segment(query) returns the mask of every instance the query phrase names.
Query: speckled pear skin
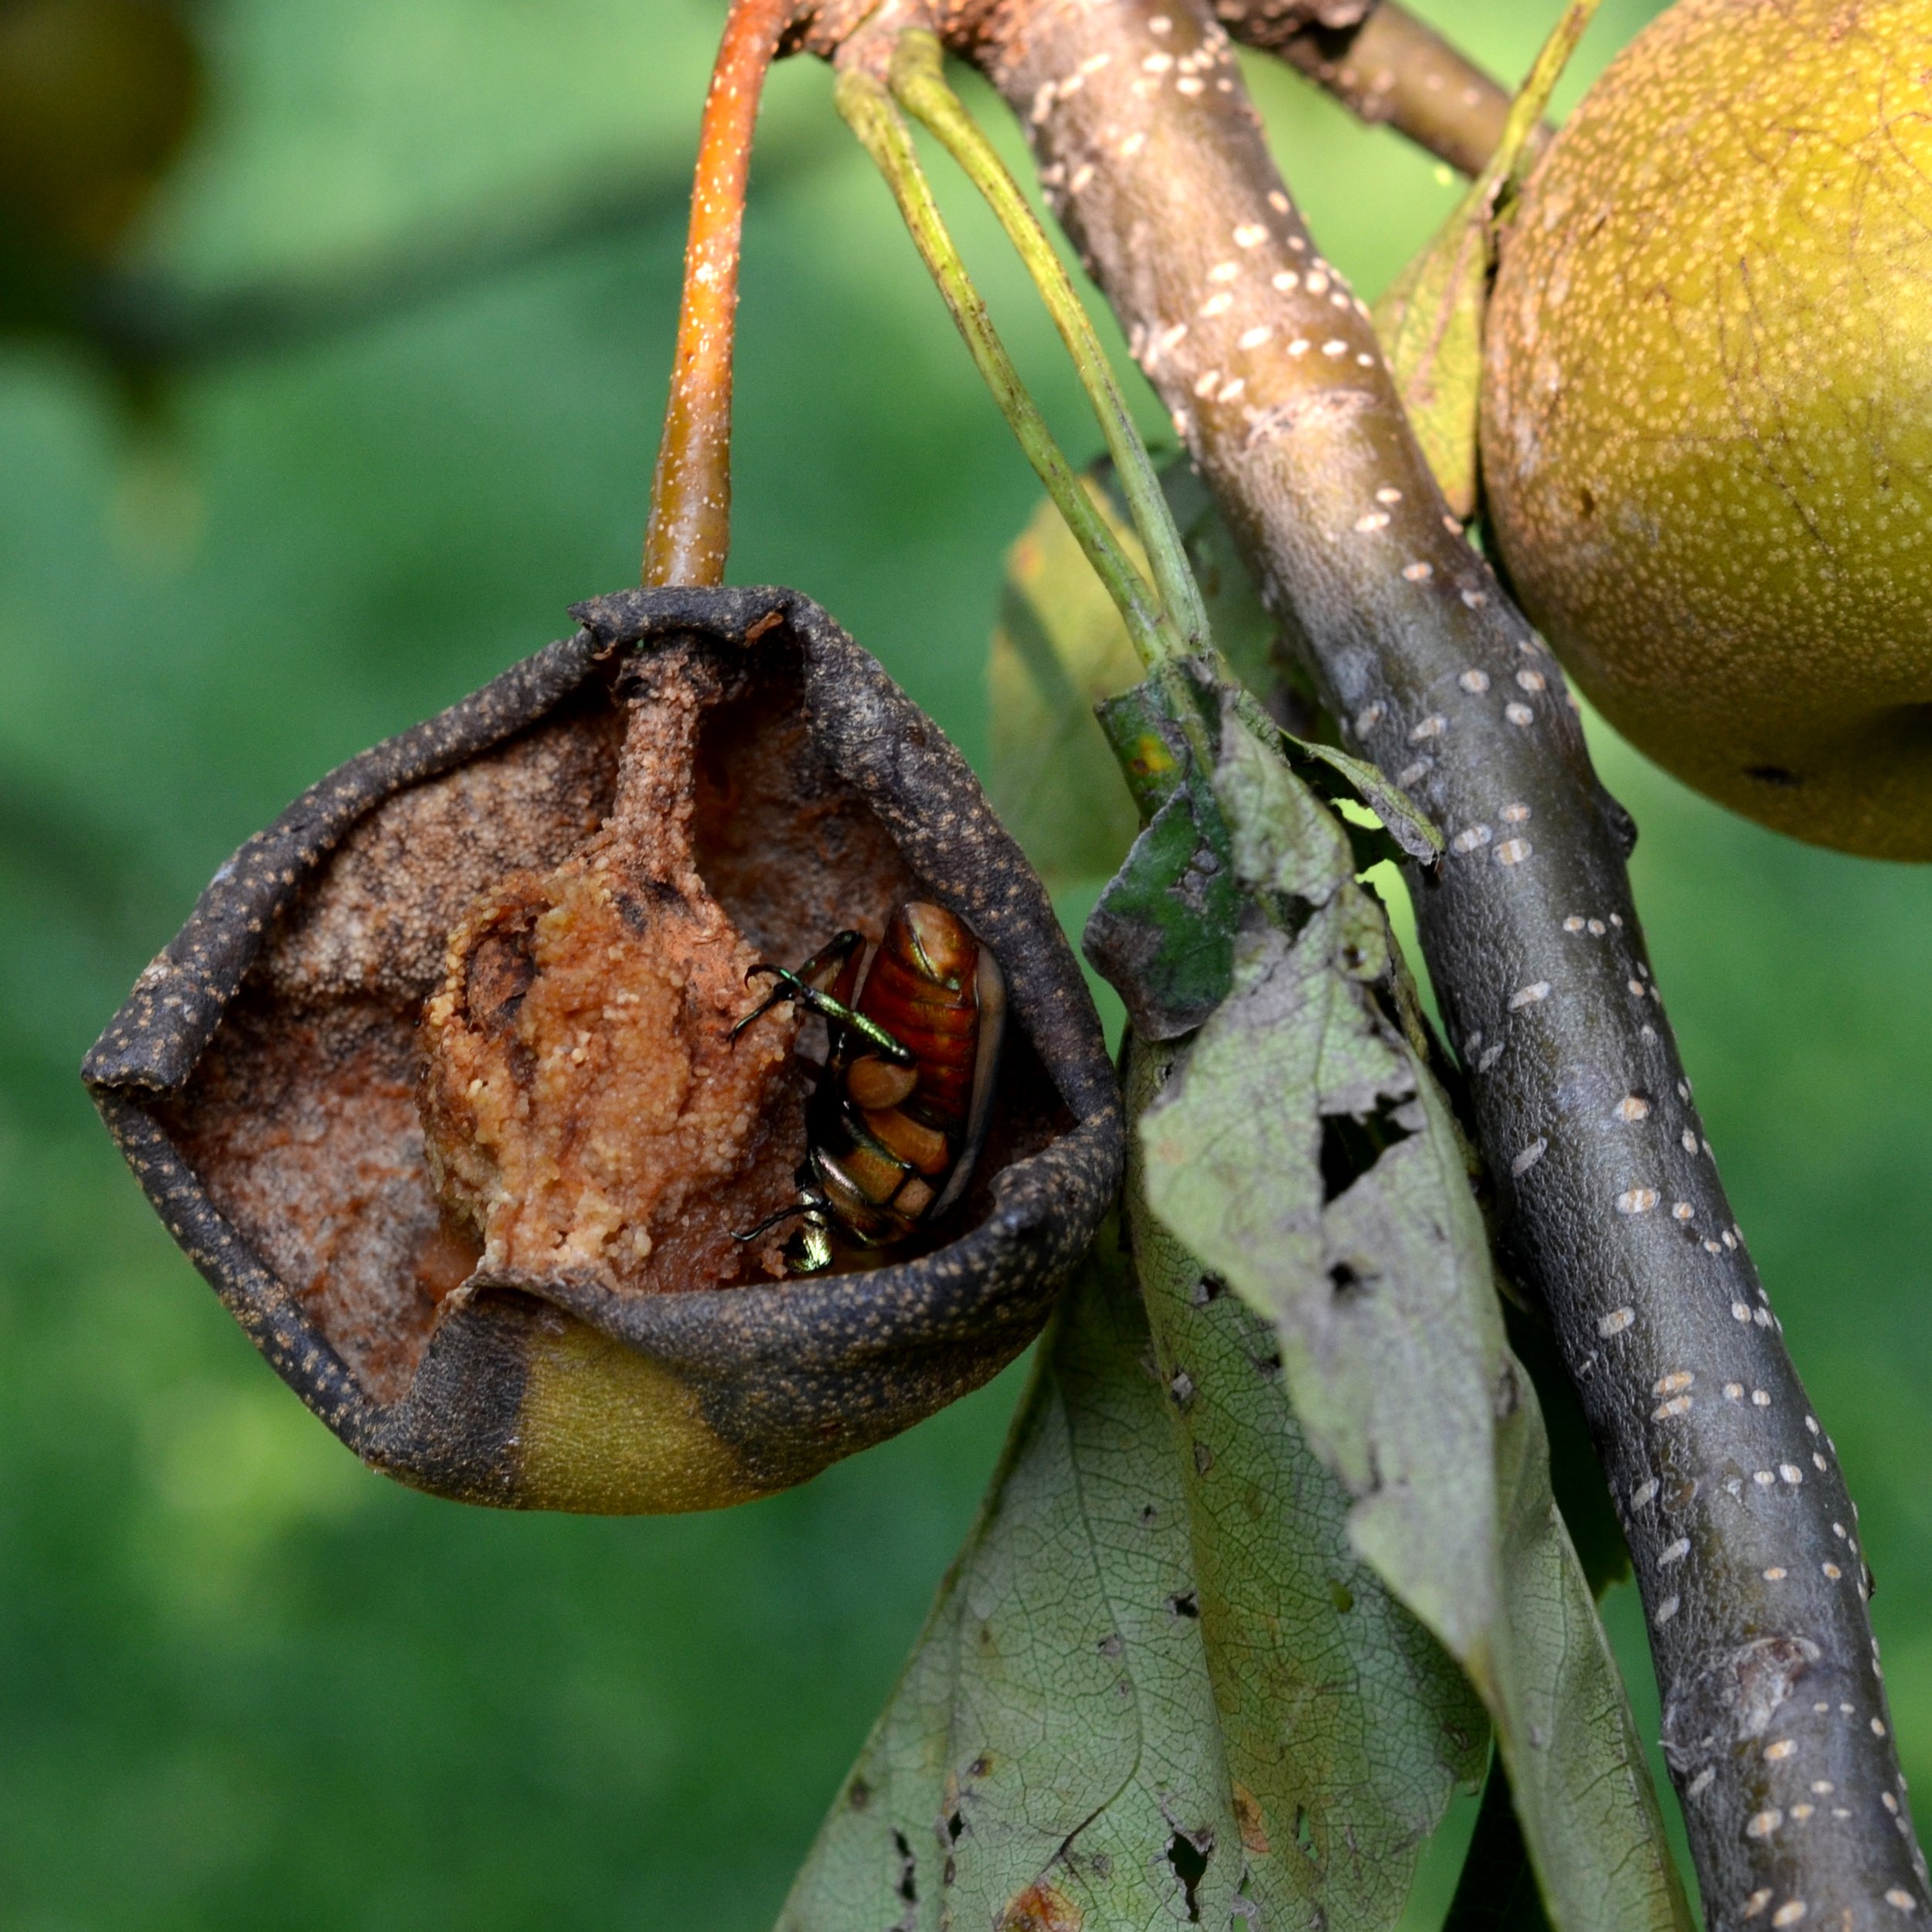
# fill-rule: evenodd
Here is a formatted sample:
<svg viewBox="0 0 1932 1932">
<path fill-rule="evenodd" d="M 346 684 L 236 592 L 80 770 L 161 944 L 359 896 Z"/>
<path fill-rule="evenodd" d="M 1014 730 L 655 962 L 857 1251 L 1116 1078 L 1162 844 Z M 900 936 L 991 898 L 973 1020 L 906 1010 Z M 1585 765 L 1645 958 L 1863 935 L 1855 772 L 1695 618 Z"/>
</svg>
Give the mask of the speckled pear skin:
<svg viewBox="0 0 1932 1932">
<path fill-rule="evenodd" d="M 1506 231 L 1488 326 L 1481 430 L 1483 481 L 1502 554 L 1526 609 L 1594 704 L 1636 746 L 1685 782 L 1750 818 L 1804 840 L 1889 859 L 1932 859 L 1932 9 L 1915 0 L 1680 0 L 1628 46 L 1564 125 Z"/>
<path fill-rule="evenodd" d="M 83 1066 L 101 1114 L 165 1223 L 279 1375 L 362 1460 L 413 1487 L 474 1502 L 608 1514 L 716 1508 L 782 1489 L 903 1429 L 991 1377 L 1032 1338 L 1117 1193 L 1124 1148 L 1121 1106 L 1097 1016 L 1044 890 L 944 736 L 818 605 L 785 589 L 628 592 L 574 607 L 581 627 L 441 715 L 340 767 L 222 866 L 182 931 L 145 972 Z M 420 995 L 403 965 L 409 923 L 450 900 L 436 866 L 470 863 L 533 798 L 554 842 L 595 818 L 599 748 L 611 741 L 610 696 L 638 655 L 694 635 L 730 662 L 794 724 L 818 791 L 801 802 L 801 838 L 838 845 L 839 813 L 883 829 L 881 893 L 913 887 L 965 917 L 1005 968 L 1013 1046 L 990 1154 L 945 1244 L 872 1271 L 662 1294 L 621 1293 L 591 1278 L 475 1273 L 437 1304 L 414 1280 L 443 1264 L 413 1112 L 397 1100 Z M 335 1132 L 354 1134 L 361 1179 L 293 1234 L 255 1208 L 251 1177 L 290 1158 L 309 1160 L 308 1202 Z M 332 876 L 355 947 L 346 968 L 302 922 Z M 271 1069 L 276 1090 L 259 1098 L 272 1131 L 255 1132 L 244 1092 L 236 1125 L 235 1069 Z M 427 879 L 385 897 L 386 866 L 407 872 L 417 854 Z M 211 1138 L 194 1123 L 219 1101 L 223 1132 Z M 285 1046 L 308 1028 L 325 1044 L 313 1054 Z M 716 832 L 728 869 L 730 825 Z"/>
</svg>

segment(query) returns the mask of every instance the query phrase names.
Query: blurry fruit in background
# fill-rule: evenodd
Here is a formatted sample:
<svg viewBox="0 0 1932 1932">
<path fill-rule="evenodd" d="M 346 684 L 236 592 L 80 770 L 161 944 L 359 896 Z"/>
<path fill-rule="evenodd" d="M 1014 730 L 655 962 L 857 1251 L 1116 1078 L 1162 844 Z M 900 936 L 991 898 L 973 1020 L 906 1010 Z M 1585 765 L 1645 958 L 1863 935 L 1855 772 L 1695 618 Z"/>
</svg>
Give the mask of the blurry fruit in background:
<svg viewBox="0 0 1932 1932">
<path fill-rule="evenodd" d="M 77 326 L 91 279 L 111 261 L 188 138 L 203 94 L 201 60 L 181 8 L 163 0 L 0 0 L 0 328 L 56 330 Z"/>
<path fill-rule="evenodd" d="M 182 145 L 194 121 L 202 90 L 197 50 L 178 11 L 160 0 L 9 0 L 0 6 L 0 206 L 18 235 L 92 260 L 111 253 Z"/>
<path fill-rule="evenodd" d="M 1894 859 L 1932 859 L 1932 5 L 1917 0 L 1847 8 L 1838 0 L 1682 0 L 1630 44 L 1573 114 L 1534 177 L 1503 243 L 1486 339 L 1481 451 L 1485 485 L 1500 551 L 1525 607 L 1590 699 L 1632 743 L 1685 782 L 1763 824 L 1812 842 Z"/>
<path fill-rule="evenodd" d="M 513 274 L 545 259 L 684 220 L 689 172 L 684 154 L 626 155 L 615 138 L 610 157 L 561 179 L 531 179 L 519 193 L 493 192 L 465 216 L 441 212 L 360 247 L 264 276 L 204 287 L 128 256 L 138 223 L 206 112 L 208 92 L 196 0 L 0 0 L 0 345 L 31 338 L 67 342 L 104 366 L 143 423 L 153 423 L 165 378 L 188 369 L 255 353 L 286 351 L 381 321 L 459 290 Z M 815 124 L 779 132 L 759 162 L 761 190 L 844 151 L 833 131 Z"/>
</svg>

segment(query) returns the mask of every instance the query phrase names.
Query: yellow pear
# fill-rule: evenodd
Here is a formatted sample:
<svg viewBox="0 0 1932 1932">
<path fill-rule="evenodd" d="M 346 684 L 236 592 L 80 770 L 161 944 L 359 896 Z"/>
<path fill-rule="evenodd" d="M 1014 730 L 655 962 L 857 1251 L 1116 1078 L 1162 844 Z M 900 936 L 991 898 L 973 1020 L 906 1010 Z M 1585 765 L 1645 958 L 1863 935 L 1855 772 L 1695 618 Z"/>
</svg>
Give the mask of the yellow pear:
<svg viewBox="0 0 1932 1932">
<path fill-rule="evenodd" d="M 1932 0 L 1680 0 L 1628 46 L 1580 105 L 1539 167 L 1505 234 L 1485 335 L 1481 447 L 1484 483 L 1501 556 L 1527 611 L 1597 706 L 1631 742 L 1687 783 L 1750 817 L 1800 838 L 1877 856 L 1932 859 Z"/>
</svg>

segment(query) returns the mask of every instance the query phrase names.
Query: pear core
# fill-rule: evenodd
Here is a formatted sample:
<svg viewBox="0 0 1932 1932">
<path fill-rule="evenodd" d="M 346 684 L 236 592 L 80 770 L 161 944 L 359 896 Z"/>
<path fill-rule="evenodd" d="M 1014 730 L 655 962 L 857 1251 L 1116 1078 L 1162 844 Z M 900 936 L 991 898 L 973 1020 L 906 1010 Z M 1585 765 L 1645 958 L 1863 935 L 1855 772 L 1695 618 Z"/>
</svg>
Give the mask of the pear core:
<svg viewBox="0 0 1932 1932">
<path fill-rule="evenodd" d="M 1892 859 L 1932 859 L 1932 75 L 1927 6 L 1808 0 L 1682 0 L 1631 43 L 1580 104 L 1538 168 L 1505 235 L 1486 335 L 1481 446 L 1485 488 L 1501 556 L 1525 608 L 1593 702 L 1634 745 L 1690 785 L 1763 824 L 1808 842 Z"/>
<path fill-rule="evenodd" d="M 698 740 L 705 713 L 722 695 L 711 667 L 679 647 L 652 661 L 631 700 L 614 811 L 600 832 L 553 871 L 513 873 L 476 902 L 450 937 L 444 984 L 425 1005 L 420 1031 L 424 1062 L 419 1091 L 428 1164 L 445 1206 L 482 1248 L 481 1266 L 493 1273 L 580 1273 L 613 1287 L 661 1292 L 785 1274 L 781 1236 L 746 1243 L 733 1233 L 789 1206 L 804 1140 L 804 1085 L 791 1051 L 796 1019 L 774 1011 L 735 1037 L 757 952 L 736 930 L 698 870 L 693 832 Z"/>
</svg>

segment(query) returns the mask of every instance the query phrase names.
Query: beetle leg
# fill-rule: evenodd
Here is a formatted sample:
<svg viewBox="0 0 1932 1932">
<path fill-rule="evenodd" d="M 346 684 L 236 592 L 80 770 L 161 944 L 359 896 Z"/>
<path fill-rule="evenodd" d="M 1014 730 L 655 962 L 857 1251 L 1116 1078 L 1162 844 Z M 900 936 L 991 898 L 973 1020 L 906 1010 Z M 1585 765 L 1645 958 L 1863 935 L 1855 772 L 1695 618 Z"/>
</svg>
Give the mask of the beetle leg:
<svg viewBox="0 0 1932 1932">
<path fill-rule="evenodd" d="M 845 1003 L 802 982 L 793 992 L 793 996 L 835 1026 L 841 1027 L 862 1039 L 874 1051 L 897 1066 L 909 1066 L 917 1064 L 915 1053 L 884 1027 Z"/>
<path fill-rule="evenodd" d="M 747 983 L 757 975 L 770 975 L 775 981 L 767 996 L 734 1026 L 730 1036 L 734 1042 L 738 1034 L 778 1003 L 803 996 L 807 988 L 823 993 L 838 985 L 865 942 L 862 933 L 848 928 L 839 932 L 794 973 L 791 970 L 762 963 L 750 968 L 746 976 Z"/>
<path fill-rule="evenodd" d="M 755 975 L 768 974 L 774 976 L 774 985 L 765 997 L 732 1027 L 729 1039 L 734 1043 L 740 1034 L 776 1005 L 795 996 L 792 988 L 785 982 L 792 977 L 782 968 L 762 964 L 752 967 L 747 974 L 747 983 Z"/>
<path fill-rule="evenodd" d="M 776 1005 L 787 1000 L 798 1002 L 829 1022 L 862 1038 L 878 1053 L 900 1066 L 915 1065 L 915 1055 L 888 1030 L 812 982 L 812 977 L 832 963 L 842 967 L 845 957 L 834 957 L 834 948 L 842 948 L 846 957 L 863 940 L 857 933 L 842 934 L 799 971 L 764 964 L 753 967 L 747 975 L 770 975 L 774 981 L 771 989 L 760 1004 L 733 1026 L 732 1039 Z"/>
</svg>

